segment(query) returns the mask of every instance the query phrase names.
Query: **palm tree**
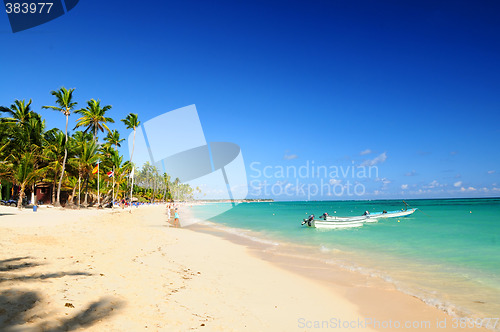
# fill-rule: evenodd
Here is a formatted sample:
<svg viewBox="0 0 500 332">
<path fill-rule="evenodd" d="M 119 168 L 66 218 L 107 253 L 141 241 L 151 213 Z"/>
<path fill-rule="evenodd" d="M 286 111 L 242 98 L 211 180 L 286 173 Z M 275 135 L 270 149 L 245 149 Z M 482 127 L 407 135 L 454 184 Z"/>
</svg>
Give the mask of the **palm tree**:
<svg viewBox="0 0 500 332">
<path fill-rule="evenodd" d="M 45 142 L 43 152 L 44 156 L 48 163 L 48 168 L 51 169 L 54 175 L 53 179 L 52 196 L 52 203 L 56 205 L 56 192 L 55 188 L 58 174 L 62 163 L 64 163 L 64 156 L 67 156 L 67 152 L 65 153 L 67 150 L 66 142 L 64 133 L 60 130 L 55 128 L 54 129 L 47 131 L 45 135 Z"/>
<path fill-rule="evenodd" d="M 133 129 L 134 134 L 133 137 L 133 143 L 132 150 L 130 156 L 130 163 L 132 163 L 132 160 L 135 146 L 136 128 L 140 125 L 140 121 L 138 119 L 138 115 L 134 113 L 129 113 L 126 118 L 121 120 L 126 126 L 127 129 Z M 130 195 L 130 199 L 132 202 L 133 195 L 134 179 L 132 175 L 132 177 Z M 132 167 L 132 173 L 134 169 L 134 168 L 133 164 Z"/>
<path fill-rule="evenodd" d="M 93 168 L 93 166 L 99 158 L 97 143 L 92 139 L 90 140 L 85 140 L 78 142 L 79 148 L 76 153 L 77 163 L 78 161 L 79 177 L 79 182 L 84 175 L 85 177 L 85 187 L 88 188 L 89 176 Z M 84 204 L 86 207 L 87 203 L 88 191 L 86 188 L 85 193 L 85 197 Z M 85 135 L 78 135 L 82 137 L 80 138 L 85 138 Z"/>
<path fill-rule="evenodd" d="M 23 100 L 15 100 L 10 108 L 0 107 L 0 112 L 5 113 L 11 116 L 0 120 L 2 136 L 0 150 L 1 157 L 0 172 L 2 176 L 8 178 L 15 184 L 20 185 L 20 190 L 18 200 L 18 207 L 21 208 L 23 201 L 25 188 L 39 179 L 43 172 L 40 163 L 40 155 L 42 147 L 42 136 L 44 129 L 45 123 L 39 114 L 31 110 L 31 100 L 27 103 Z"/>
<path fill-rule="evenodd" d="M 20 187 L 19 195 L 17 205 L 18 209 L 22 209 L 22 205 L 23 201 L 25 188 L 34 182 L 41 177 L 45 169 L 39 169 L 35 166 L 37 165 L 38 153 L 35 151 L 29 151 L 31 152 L 24 153 L 20 155 L 16 154 L 13 159 L 14 163 L 14 171 L 12 175 L 12 178 Z"/>
<path fill-rule="evenodd" d="M 123 157 L 117 154 L 112 156 L 111 159 L 113 163 L 113 166 L 115 170 L 115 182 L 117 189 L 115 196 L 117 198 L 126 196 L 125 194 L 121 195 L 120 194 L 121 191 L 126 192 L 127 188 L 127 184 L 128 174 L 131 172 L 132 164 L 128 161 L 123 162 Z"/>
<path fill-rule="evenodd" d="M 54 206 L 60 206 L 60 197 L 61 185 L 63 180 L 65 169 L 67 157 L 67 152 L 66 143 L 68 140 L 68 123 L 71 112 L 77 103 L 73 101 L 73 96 L 74 88 L 69 90 L 62 86 L 59 90 L 55 90 L 51 91 L 51 94 L 56 97 L 56 102 L 57 106 L 42 106 L 42 109 L 50 109 L 62 112 L 66 116 L 65 135 L 65 142 L 64 157 L 63 161 L 61 174 L 59 180 L 57 192 L 57 198 Z"/>
<path fill-rule="evenodd" d="M 105 140 L 107 145 L 109 146 L 113 146 L 113 144 L 116 148 L 121 147 L 121 142 L 122 142 L 126 139 L 122 139 L 120 138 L 120 134 L 117 130 L 113 130 L 108 132 L 106 137 L 103 139 Z"/>
<path fill-rule="evenodd" d="M 76 190 L 78 186 L 78 179 L 76 178 L 77 177 L 71 176 L 67 178 L 67 184 L 71 189 L 72 187 L 72 194 L 68 197 L 67 206 L 74 206 L 74 199 Z"/>
<path fill-rule="evenodd" d="M 133 155 L 135 146 L 136 128 L 140 125 L 140 121 L 138 119 L 138 115 L 134 113 L 129 113 L 126 118 L 121 120 L 126 126 L 127 129 L 133 129 L 134 134 L 133 137 L 133 143 L 132 150 L 130 156 L 130 162 L 132 162 Z"/>
<path fill-rule="evenodd" d="M 78 119 L 75 129 L 79 127 L 86 127 L 84 132 L 86 132 L 90 129 L 93 134 L 94 140 L 98 141 L 97 140 L 97 135 L 98 131 L 104 132 L 104 130 L 111 131 L 105 123 L 114 123 L 113 119 L 105 116 L 105 113 L 113 107 L 111 105 L 107 105 L 103 107 L 100 106 L 100 100 L 91 99 L 91 100 L 87 102 L 87 107 L 83 109 L 78 110 L 74 113 L 82 114 L 82 117 Z"/>
<path fill-rule="evenodd" d="M 8 108 L 0 105 L 0 112 L 9 114 L 12 117 L 8 118 L 2 118 L 2 122 L 6 124 L 13 124 L 19 126 L 24 126 L 29 120 L 29 119 L 33 117 L 36 113 L 32 111 L 30 106 L 32 102 L 31 98 L 27 104 L 24 100 L 15 100 L 13 104 Z"/>
</svg>

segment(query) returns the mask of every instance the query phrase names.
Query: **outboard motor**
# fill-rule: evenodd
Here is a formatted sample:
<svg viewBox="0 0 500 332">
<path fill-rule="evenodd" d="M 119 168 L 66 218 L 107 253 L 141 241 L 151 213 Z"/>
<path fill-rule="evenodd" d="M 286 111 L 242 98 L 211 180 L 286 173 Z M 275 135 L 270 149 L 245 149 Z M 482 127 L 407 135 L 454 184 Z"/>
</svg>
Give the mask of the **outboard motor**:
<svg viewBox="0 0 500 332">
<path fill-rule="evenodd" d="M 302 220 L 304 221 L 302 223 L 301 225 L 303 225 L 307 223 L 308 226 L 312 226 L 312 221 L 313 221 L 315 216 L 314 215 L 314 214 L 311 215 L 307 218 Z"/>
</svg>

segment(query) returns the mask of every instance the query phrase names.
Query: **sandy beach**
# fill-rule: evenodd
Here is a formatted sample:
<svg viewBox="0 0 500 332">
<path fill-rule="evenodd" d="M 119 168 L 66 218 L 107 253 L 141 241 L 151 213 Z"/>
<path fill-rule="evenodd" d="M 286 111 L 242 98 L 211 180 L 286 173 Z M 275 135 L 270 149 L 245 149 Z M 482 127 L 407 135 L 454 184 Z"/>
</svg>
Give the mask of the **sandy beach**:
<svg viewBox="0 0 500 332">
<path fill-rule="evenodd" d="M 315 266 L 308 262 L 265 253 L 228 236 L 217 236 L 184 228 L 169 227 L 164 205 L 140 207 L 131 213 L 126 210 L 70 210 L 42 208 L 35 212 L 0 206 L 0 230 L 2 237 L 0 256 L 0 331 L 67 331 L 78 330 L 101 331 L 290 331 L 337 330 L 390 331 L 412 326 L 418 329 L 435 330 L 455 330 L 452 317 L 412 297 L 399 292 L 383 282 L 338 269 L 323 273 L 326 267 Z"/>
</svg>

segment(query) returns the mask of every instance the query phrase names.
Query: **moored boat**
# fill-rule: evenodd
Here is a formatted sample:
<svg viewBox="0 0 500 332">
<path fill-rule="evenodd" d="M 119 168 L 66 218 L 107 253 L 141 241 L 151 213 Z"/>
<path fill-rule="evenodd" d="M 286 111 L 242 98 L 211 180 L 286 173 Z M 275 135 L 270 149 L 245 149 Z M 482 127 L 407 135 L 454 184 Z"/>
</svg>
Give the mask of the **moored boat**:
<svg viewBox="0 0 500 332">
<path fill-rule="evenodd" d="M 360 219 L 362 220 L 340 221 L 318 220 L 314 220 L 311 227 L 320 228 L 331 228 L 329 229 L 338 228 L 346 228 L 359 227 L 363 226 L 364 222 L 364 219 Z"/>
<path fill-rule="evenodd" d="M 402 210 L 377 212 L 373 213 L 370 213 L 368 216 L 369 219 L 374 220 L 384 218 L 405 217 L 410 215 L 414 213 L 417 209 L 416 208 L 414 209 Z"/>
<path fill-rule="evenodd" d="M 363 225 L 363 223 L 372 223 L 376 222 L 380 219 L 387 218 L 406 217 L 414 213 L 418 209 L 416 208 L 407 209 L 407 203 L 403 201 L 405 204 L 405 210 L 385 211 L 371 213 L 367 211 L 361 216 L 349 216 L 343 217 L 331 216 L 327 213 L 325 213 L 318 218 L 321 220 L 315 220 L 315 216 L 311 215 L 307 218 L 303 220 L 302 225 L 306 224 L 310 227 L 321 228 L 340 228 L 359 227 Z"/>
<path fill-rule="evenodd" d="M 360 216 L 344 217 L 330 216 L 326 216 L 325 218 L 324 216 L 324 221 L 339 222 L 359 221 L 362 222 L 367 221 L 365 220 L 369 218 L 366 216 Z"/>
<path fill-rule="evenodd" d="M 334 217 L 326 215 L 323 215 L 319 218 L 323 218 L 323 220 L 316 220 L 314 215 L 310 215 L 309 217 L 303 220 L 302 225 L 307 224 L 308 227 L 319 228 L 345 228 L 358 227 L 362 226 L 365 221 L 369 217 L 365 216 L 343 217 Z"/>
</svg>

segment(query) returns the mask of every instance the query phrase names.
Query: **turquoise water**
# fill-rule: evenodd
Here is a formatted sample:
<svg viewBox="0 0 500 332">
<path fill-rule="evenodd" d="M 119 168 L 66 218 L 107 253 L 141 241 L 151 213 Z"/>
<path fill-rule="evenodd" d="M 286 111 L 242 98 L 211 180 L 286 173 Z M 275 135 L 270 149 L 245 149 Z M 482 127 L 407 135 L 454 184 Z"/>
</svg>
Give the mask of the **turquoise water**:
<svg viewBox="0 0 500 332">
<path fill-rule="evenodd" d="M 418 297 L 429 304 L 455 315 L 463 317 L 498 317 L 500 313 L 500 199 L 442 199 L 408 201 L 409 205 L 420 209 L 409 217 L 385 219 L 356 228 L 344 229 L 317 229 L 301 226 L 301 220 L 311 214 L 318 216 L 327 211 L 330 215 L 349 216 L 360 215 L 366 210 L 373 212 L 385 210 L 397 210 L 404 207 L 401 201 L 350 201 L 241 203 L 234 208 L 211 219 L 211 221 L 229 228 L 240 230 L 242 234 L 252 234 L 252 239 L 307 246 L 316 257 L 331 263 L 391 282 L 402 291 Z M 192 210 L 195 216 L 202 218 L 218 205 L 208 204 L 203 206 L 194 206 Z"/>
</svg>

